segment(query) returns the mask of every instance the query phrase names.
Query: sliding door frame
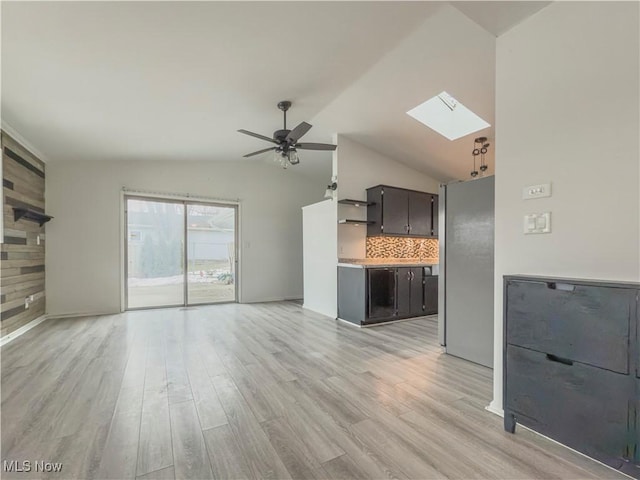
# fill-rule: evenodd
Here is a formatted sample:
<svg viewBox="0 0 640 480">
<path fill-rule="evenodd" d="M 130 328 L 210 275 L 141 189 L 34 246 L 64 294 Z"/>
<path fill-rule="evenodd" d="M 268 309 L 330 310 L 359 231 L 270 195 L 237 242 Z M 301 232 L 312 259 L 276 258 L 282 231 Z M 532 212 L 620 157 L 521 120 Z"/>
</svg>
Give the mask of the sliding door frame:
<svg viewBox="0 0 640 480">
<path fill-rule="evenodd" d="M 155 193 L 123 189 L 121 193 L 121 226 L 120 235 L 121 243 L 120 248 L 121 256 L 121 312 L 129 311 L 198 306 L 241 302 L 241 242 L 240 216 L 241 208 L 240 201 L 231 201 L 202 197 L 166 194 L 159 194 Z M 182 204 L 184 209 L 183 237 L 184 243 L 183 261 L 184 291 L 183 296 L 184 300 L 183 304 L 128 308 L 128 245 L 129 235 L 127 202 L 129 199 L 176 204 Z M 187 205 L 200 205 L 235 209 L 234 210 L 234 299 L 229 301 L 189 304 L 188 291 L 188 214 Z"/>
</svg>

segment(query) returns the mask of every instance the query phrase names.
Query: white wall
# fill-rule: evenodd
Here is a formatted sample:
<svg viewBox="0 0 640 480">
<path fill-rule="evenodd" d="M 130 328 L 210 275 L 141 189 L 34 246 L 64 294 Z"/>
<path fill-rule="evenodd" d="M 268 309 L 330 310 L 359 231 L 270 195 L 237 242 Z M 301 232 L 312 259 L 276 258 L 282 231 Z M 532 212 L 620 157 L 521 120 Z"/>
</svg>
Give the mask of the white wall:
<svg viewBox="0 0 640 480">
<path fill-rule="evenodd" d="M 55 218 L 47 227 L 46 282 L 49 314 L 100 313 L 121 311 L 121 187 L 161 192 L 182 193 L 230 199 L 240 199 L 241 207 L 240 295 L 243 302 L 250 302 L 302 297 L 302 221 L 301 206 L 322 199 L 325 185 L 312 182 L 291 169 L 286 170 L 258 162 L 183 162 L 50 162 L 47 166 L 46 200 L 48 209 Z"/>
<path fill-rule="evenodd" d="M 366 188 L 382 184 L 434 193 L 438 193 L 440 182 L 399 162 L 373 151 L 343 135 L 338 135 L 337 162 L 334 163 L 334 175 L 337 175 L 337 198 L 345 198 L 361 200 L 366 200 Z M 365 258 L 366 236 L 366 226 L 338 225 L 338 256 L 342 258 Z M 338 208 L 338 218 L 366 219 L 366 208 L 341 205 Z"/>
<path fill-rule="evenodd" d="M 506 274 L 527 274 L 635 281 L 640 280 L 639 113 L 639 4 L 634 2 L 555 2 L 499 38 L 497 42 L 496 126 L 495 346 L 503 345 L 502 277 Z M 522 235 L 524 213 L 552 211 L 552 233 L 545 235 Z M 524 186 L 547 181 L 553 182 L 552 198 L 524 201 L 520 197 Z M 495 348 L 493 409 L 502 409 L 502 348 Z"/>
<path fill-rule="evenodd" d="M 303 207 L 303 254 L 304 276 L 304 308 L 335 318 L 337 317 L 337 274 L 336 270 L 337 256 L 337 216 L 336 212 L 337 204 L 336 200 L 326 200 L 318 203 Z"/>
</svg>

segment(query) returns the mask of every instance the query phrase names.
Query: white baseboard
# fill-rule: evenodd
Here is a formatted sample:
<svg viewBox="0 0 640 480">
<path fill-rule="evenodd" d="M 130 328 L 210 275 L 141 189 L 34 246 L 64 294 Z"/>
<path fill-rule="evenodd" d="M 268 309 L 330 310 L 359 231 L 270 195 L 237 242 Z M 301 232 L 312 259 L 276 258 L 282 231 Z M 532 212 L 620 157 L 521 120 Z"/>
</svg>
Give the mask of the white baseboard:
<svg viewBox="0 0 640 480">
<path fill-rule="evenodd" d="M 51 317 L 45 314 L 39 317 L 24 325 L 18 329 L 0 338 L 0 346 L 6 345 L 6 344 L 30 330 Z"/>
<path fill-rule="evenodd" d="M 337 315 L 332 312 L 332 313 L 309 307 L 305 304 L 303 302 L 302 307 L 302 308 L 311 312 L 326 316 L 332 319 L 336 319 Z"/>
<path fill-rule="evenodd" d="M 351 322 L 347 320 L 345 320 L 337 316 L 336 321 L 341 322 L 352 327 L 358 328 L 362 328 L 362 325 Z"/>
<path fill-rule="evenodd" d="M 302 300 L 302 296 L 296 295 L 295 296 L 275 297 L 267 297 L 255 299 L 246 300 L 239 303 L 249 304 L 254 303 L 267 303 L 274 302 L 287 301 Z"/>
<path fill-rule="evenodd" d="M 492 413 L 501 417 L 504 417 L 504 410 L 493 405 L 493 401 L 487 406 L 484 409 Z"/>
<path fill-rule="evenodd" d="M 50 319 L 75 318 L 82 317 L 99 316 L 112 315 L 122 313 L 117 311 L 115 312 L 79 312 L 75 313 L 55 314 L 49 314 L 48 317 Z"/>
</svg>

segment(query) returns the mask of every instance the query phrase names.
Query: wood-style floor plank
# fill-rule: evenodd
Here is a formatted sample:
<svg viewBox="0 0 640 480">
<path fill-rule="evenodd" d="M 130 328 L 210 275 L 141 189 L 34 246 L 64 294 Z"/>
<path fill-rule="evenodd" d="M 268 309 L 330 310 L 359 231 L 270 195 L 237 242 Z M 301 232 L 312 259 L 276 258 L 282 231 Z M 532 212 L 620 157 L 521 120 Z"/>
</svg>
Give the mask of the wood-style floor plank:
<svg viewBox="0 0 640 480">
<path fill-rule="evenodd" d="M 223 425 L 218 427 L 203 431 L 211 465 L 214 479 L 241 479 L 252 478 L 252 473 L 243 450 L 229 425 Z"/>
<path fill-rule="evenodd" d="M 501 419 L 485 410 L 492 396 L 492 370 L 445 354 L 438 345 L 436 319 L 429 317 L 368 329 L 355 328 L 302 309 L 294 301 L 247 305 L 229 304 L 194 308 L 139 311 L 115 315 L 46 321 L 2 348 L 1 382 L 2 460 L 44 460 L 64 463 L 62 472 L 3 472 L 2 478 L 159 479 L 213 478 L 218 479 L 297 478 L 365 479 L 452 478 L 577 479 L 624 478 L 620 474 L 522 428 L 514 436 L 503 431 Z"/>
<path fill-rule="evenodd" d="M 195 405 L 193 400 L 174 404 L 170 406 L 171 427 L 175 476 L 181 479 L 203 479 L 212 477 L 212 473 L 205 443 L 199 422 Z"/>
</svg>

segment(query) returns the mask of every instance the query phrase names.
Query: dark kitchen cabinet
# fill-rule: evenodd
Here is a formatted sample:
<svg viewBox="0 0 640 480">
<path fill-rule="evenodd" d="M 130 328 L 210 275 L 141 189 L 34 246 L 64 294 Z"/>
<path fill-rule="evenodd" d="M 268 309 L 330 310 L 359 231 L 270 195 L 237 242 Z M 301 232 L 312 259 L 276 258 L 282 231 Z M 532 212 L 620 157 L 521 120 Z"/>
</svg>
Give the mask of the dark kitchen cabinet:
<svg viewBox="0 0 640 480">
<path fill-rule="evenodd" d="M 367 228 L 367 236 L 374 236 L 383 235 L 396 236 L 437 237 L 437 208 L 437 195 L 394 187 L 381 185 L 367 189 L 367 221 L 370 222 Z M 434 203 L 436 222 L 434 231 Z"/>
<path fill-rule="evenodd" d="M 373 319 L 388 318 L 395 315 L 396 289 L 396 275 L 395 268 L 373 268 L 367 269 L 368 299 L 368 318 Z"/>
<path fill-rule="evenodd" d="M 637 373 L 640 368 L 638 352 L 640 345 L 638 301 L 640 284 L 585 280 L 516 276 L 506 276 L 504 280 L 504 428 L 513 433 L 518 422 L 640 480 L 640 426 L 637 420 L 640 416 L 639 384 Z"/>
<path fill-rule="evenodd" d="M 398 317 L 404 317 L 419 316 L 423 314 L 423 277 L 422 268 L 418 267 L 397 267 L 397 285 L 396 308 Z"/>
<path fill-rule="evenodd" d="M 439 237 L 439 195 L 432 195 L 432 233 L 433 237 Z"/>
<path fill-rule="evenodd" d="M 438 276 L 425 276 L 424 279 L 424 315 L 430 315 L 438 313 Z"/>
<path fill-rule="evenodd" d="M 428 237 L 433 235 L 433 222 L 432 201 L 433 195 L 428 193 L 408 191 L 408 222 L 410 235 Z"/>
<path fill-rule="evenodd" d="M 406 235 L 409 233 L 407 212 L 408 196 L 406 190 L 394 189 L 387 189 L 384 193 L 384 200 L 381 204 L 382 206 L 382 217 L 384 220 L 384 233 L 392 235 Z"/>
<path fill-rule="evenodd" d="M 364 267 L 338 266 L 338 318 L 360 325 L 373 324 L 437 313 L 437 276 L 424 275 L 424 267 Z"/>
</svg>

